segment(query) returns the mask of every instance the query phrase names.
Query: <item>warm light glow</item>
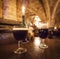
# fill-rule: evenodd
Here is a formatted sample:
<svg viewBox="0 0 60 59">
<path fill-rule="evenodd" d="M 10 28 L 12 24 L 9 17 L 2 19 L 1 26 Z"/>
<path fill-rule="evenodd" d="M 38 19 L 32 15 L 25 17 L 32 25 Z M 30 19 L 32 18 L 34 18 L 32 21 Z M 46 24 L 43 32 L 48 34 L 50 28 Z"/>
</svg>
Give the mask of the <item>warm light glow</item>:
<svg viewBox="0 0 60 59">
<path fill-rule="evenodd" d="M 25 6 L 22 6 L 22 15 L 25 15 L 25 8 L 26 10 Z"/>
<path fill-rule="evenodd" d="M 30 33 L 31 36 L 35 35 L 34 34 L 32 31 L 32 29 L 31 31 L 29 28 L 28 33 Z"/>
<path fill-rule="evenodd" d="M 35 16 L 35 21 L 40 21 L 42 20 L 38 17 L 40 16 Z"/>
<path fill-rule="evenodd" d="M 40 46 L 40 42 L 41 42 L 39 37 L 35 37 L 34 40 L 34 45 L 38 47 Z"/>
<path fill-rule="evenodd" d="M 35 16 L 34 23 L 38 28 L 39 26 L 39 24 L 41 20 L 38 16 Z"/>
<path fill-rule="evenodd" d="M 39 28 L 47 28 L 47 23 L 40 22 L 39 24 Z"/>
<path fill-rule="evenodd" d="M 28 28 L 13 28 L 13 30 L 28 30 Z"/>
<path fill-rule="evenodd" d="M 42 20 L 38 17 L 40 16 L 35 16 L 34 21 L 35 26 L 38 28 L 48 28 L 48 22 L 44 23 L 40 21 Z"/>
<path fill-rule="evenodd" d="M 49 23 L 47 21 L 46 25 L 48 29 L 49 27 Z"/>
<path fill-rule="evenodd" d="M 54 29 L 56 30 L 57 28 L 55 25 Z"/>
</svg>

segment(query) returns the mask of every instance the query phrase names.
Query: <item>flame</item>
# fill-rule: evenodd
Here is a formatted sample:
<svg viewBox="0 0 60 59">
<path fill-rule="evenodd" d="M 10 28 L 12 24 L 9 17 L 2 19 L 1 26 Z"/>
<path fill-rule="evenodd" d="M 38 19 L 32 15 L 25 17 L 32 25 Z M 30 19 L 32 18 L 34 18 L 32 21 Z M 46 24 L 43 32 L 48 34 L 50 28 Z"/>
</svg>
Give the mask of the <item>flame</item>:
<svg viewBox="0 0 60 59">
<path fill-rule="evenodd" d="M 26 14 L 25 13 L 25 9 L 26 9 L 24 5 L 22 7 L 22 15 Z"/>
</svg>

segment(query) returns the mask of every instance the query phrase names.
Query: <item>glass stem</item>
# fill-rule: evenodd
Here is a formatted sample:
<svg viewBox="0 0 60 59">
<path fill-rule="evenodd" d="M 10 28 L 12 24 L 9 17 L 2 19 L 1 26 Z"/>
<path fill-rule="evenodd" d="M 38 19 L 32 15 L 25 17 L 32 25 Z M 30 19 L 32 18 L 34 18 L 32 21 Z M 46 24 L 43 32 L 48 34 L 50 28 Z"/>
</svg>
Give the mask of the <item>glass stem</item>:
<svg viewBox="0 0 60 59">
<path fill-rule="evenodd" d="M 44 41 L 46 40 L 44 39 L 42 39 L 42 43 L 45 43 Z"/>
<path fill-rule="evenodd" d="M 18 48 L 22 47 L 21 46 L 21 41 L 19 39 L 18 44 Z"/>
</svg>

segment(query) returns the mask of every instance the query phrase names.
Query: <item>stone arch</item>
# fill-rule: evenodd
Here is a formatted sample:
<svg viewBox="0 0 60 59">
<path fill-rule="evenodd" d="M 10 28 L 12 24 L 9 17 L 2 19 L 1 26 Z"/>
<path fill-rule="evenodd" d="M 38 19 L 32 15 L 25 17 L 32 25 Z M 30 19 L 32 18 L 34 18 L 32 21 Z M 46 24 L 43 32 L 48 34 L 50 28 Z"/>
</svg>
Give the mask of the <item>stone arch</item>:
<svg viewBox="0 0 60 59">
<path fill-rule="evenodd" d="M 52 23 L 53 27 L 55 24 L 55 20 L 54 20 L 57 8 L 60 2 L 60 0 L 58 0 L 55 5 L 53 11 L 53 12 L 51 17 L 53 25 Z"/>
<path fill-rule="evenodd" d="M 46 17 L 48 24 L 49 27 L 50 23 L 50 8 L 48 0 L 43 0 L 44 5 L 45 9 Z"/>
<path fill-rule="evenodd" d="M 42 5 L 41 6 L 41 2 L 39 2 L 39 0 L 34 1 L 36 2 L 33 1 L 28 7 L 27 10 L 32 13 L 32 16 L 34 16 L 34 14 L 39 16 L 42 20 L 42 22 L 45 18 L 46 19 L 45 13 Z M 38 5 L 37 3 L 38 2 Z"/>
</svg>

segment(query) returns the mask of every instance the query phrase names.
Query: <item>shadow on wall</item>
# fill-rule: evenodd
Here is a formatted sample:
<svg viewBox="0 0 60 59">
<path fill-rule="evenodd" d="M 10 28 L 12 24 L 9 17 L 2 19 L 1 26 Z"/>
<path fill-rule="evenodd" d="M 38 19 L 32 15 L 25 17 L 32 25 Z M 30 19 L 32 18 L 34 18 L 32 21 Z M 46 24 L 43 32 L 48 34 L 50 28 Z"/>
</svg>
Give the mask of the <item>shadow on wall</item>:
<svg viewBox="0 0 60 59">
<path fill-rule="evenodd" d="M 0 33 L 0 45 L 3 44 L 8 44 L 16 42 L 15 37 L 14 39 L 13 33 Z"/>
</svg>

